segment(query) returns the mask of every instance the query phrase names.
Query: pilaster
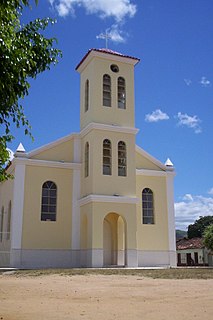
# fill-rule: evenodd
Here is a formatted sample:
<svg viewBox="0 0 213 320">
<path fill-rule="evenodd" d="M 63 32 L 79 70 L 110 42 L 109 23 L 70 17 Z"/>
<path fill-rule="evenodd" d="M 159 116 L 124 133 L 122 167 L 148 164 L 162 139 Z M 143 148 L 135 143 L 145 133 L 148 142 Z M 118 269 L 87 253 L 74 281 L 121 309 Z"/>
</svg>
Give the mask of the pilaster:
<svg viewBox="0 0 213 320">
<path fill-rule="evenodd" d="M 76 250 L 81 248 L 80 247 L 80 207 L 79 203 L 81 188 L 80 186 L 81 182 L 81 168 L 77 168 L 73 170 L 73 176 L 72 197 L 72 234 L 71 238 L 72 244 L 72 249 Z M 81 159 L 81 140 L 79 137 L 75 137 L 74 142 L 74 159 L 73 159 L 75 163 L 80 163 Z"/>
<path fill-rule="evenodd" d="M 177 265 L 176 256 L 176 248 L 175 229 L 175 222 L 174 203 L 174 172 L 167 172 L 167 179 L 166 177 L 167 185 L 167 197 L 168 217 L 168 236 L 169 248 L 170 262 L 170 266 L 176 267 L 175 266 Z"/>
<path fill-rule="evenodd" d="M 24 199 L 25 177 L 25 164 L 16 160 L 15 172 L 14 177 L 14 182 L 13 203 L 12 209 L 11 230 L 11 249 L 21 249 L 22 243 L 22 235 L 23 219 L 24 203 Z"/>
</svg>

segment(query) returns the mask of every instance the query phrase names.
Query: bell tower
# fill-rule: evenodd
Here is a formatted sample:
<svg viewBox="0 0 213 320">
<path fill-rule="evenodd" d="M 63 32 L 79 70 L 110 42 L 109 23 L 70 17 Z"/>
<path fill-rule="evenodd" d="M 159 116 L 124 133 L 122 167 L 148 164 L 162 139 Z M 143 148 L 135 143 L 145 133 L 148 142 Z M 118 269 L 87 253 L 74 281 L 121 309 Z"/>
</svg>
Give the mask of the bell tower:
<svg viewBox="0 0 213 320">
<path fill-rule="evenodd" d="M 82 145 L 82 157 L 83 161 L 82 176 L 82 197 L 89 195 L 102 195 L 111 196 L 115 195 L 130 196 L 135 196 L 136 181 L 135 170 L 135 135 L 138 129 L 135 129 L 134 102 L 134 67 L 139 61 L 139 59 L 123 55 L 119 53 L 106 49 L 90 49 L 75 69 L 80 73 L 80 118 Z"/>
<path fill-rule="evenodd" d="M 128 56 L 106 49 L 90 49 L 75 69 L 81 74 L 81 81 L 80 118 L 81 130 L 91 122 L 126 127 L 134 127 L 134 67 L 139 61 L 139 59 Z"/>
<path fill-rule="evenodd" d="M 99 266 L 115 264 L 119 265 L 138 266 L 136 246 L 137 248 L 137 241 L 136 237 L 137 231 L 136 223 L 137 219 L 136 215 L 138 199 L 136 193 L 135 136 L 137 132 L 135 128 L 134 95 L 134 67 L 140 60 L 106 49 L 91 49 L 84 57 L 76 68 L 81 77 L 80 118 L 81 130 L 80 134 L 81 140 L 82 169 L 81 174 L 81 191 L 80 208 L 82 225 L 81 229 L 87 240 L 81 239 L 83 249 L 87 249 L 87 265 L 94 266 Z"/>
</svg>

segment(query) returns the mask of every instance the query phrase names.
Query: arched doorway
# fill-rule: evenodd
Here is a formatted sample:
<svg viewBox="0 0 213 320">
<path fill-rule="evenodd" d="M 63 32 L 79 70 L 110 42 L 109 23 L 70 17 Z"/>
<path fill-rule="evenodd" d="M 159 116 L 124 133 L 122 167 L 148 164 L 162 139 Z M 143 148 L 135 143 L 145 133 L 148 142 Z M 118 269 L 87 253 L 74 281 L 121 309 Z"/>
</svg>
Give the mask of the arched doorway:
<svg viewBox="0 0 213 320">
<path fill-rule="evenodd" d="M 104 218 L 103 225 L 103 262 L 104 266 L 112 266 L 110 265 L 124 266 L 126 263 L 126 231 L 125 222 L 123 218 L 119 215 L 115 213 L 110 213 Z"/>
</svg>

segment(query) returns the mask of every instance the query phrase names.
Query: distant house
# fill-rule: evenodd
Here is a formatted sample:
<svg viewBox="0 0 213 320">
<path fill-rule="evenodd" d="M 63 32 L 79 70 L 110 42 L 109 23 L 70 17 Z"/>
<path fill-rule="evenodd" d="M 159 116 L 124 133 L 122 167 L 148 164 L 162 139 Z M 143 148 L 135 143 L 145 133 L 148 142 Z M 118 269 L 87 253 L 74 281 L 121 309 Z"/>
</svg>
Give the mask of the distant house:
<svg viewBox="0 0 213 320">
<path fill-rule="evenodd" d="M 176 244 L 177 258 L 177 265 L 180 266 L 212 266 L 213 264 L 213 256 L 209 251 L 204 245 L 202 239 L 203 238 L 194 238 L 190 239 L 184 238 L 183 239 L 177 240 Z"/>
</svg>

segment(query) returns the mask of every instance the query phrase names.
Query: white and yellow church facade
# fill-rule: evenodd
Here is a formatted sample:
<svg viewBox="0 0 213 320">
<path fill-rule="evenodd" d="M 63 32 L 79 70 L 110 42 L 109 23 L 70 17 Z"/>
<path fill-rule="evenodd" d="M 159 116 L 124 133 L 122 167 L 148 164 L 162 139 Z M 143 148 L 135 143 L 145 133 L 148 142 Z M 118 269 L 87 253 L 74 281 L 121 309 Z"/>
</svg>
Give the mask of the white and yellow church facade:
<svg viewBox="0 0 213 320">
<path fill-rule="evenodd" d="M 176 266 L 173 187 L 174 167 L 169 160 L 164 165 L 135 144 L 135 137 L 138 131 L 135 127 L 134 114 L 134 68 L 139 59 L 105 49 L 90 49 L 76 68 L 80 75 L 80 132 L 72 134 L 27 153 L 22 145 L 19 146 L 8 169 L 14 178 L 0 184 L 0 265 L 20 268 L 75 267 L 99 267 L 116 266 L 139 267 Z"/>
</svg>

